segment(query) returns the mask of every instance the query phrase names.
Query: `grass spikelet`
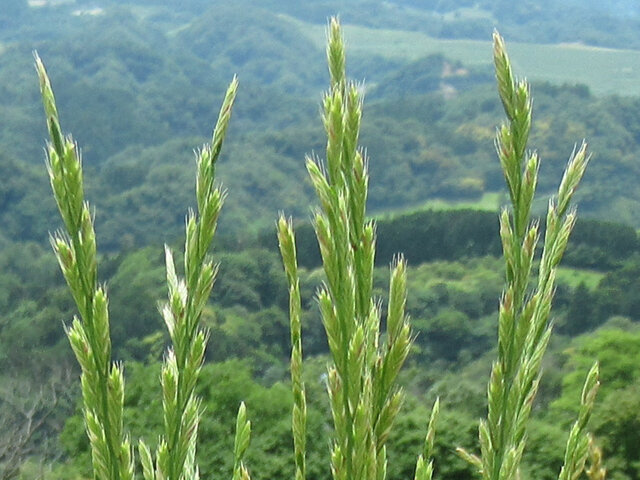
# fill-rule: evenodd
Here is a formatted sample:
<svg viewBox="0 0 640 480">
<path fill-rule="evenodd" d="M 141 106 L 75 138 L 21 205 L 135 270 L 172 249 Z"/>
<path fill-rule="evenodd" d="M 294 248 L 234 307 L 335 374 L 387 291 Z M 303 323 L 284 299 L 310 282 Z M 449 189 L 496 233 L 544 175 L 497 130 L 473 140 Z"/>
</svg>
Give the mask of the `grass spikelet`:
<svg viewBox="0 0 640 480">
<path fill-rule="evenodd" d="M 123 426 L 124 381 L 122 366 L 112 362 L 107 293 L 97 282 L 96 242 L 92 215 L 84 197 L 81 159 L 76 145 L 71 138 L 63 136 L 53 91 L 43 63 L 36 53 L 35 59 L 50 139 L 47 149 L 47 167 L 53 192 L 66 230 L 51 236 L 51 243 L 80 314 L 67 329 L 67 334 L 82 370 L 81 378 L 86 429 L 91 445 L 94 478 L 101 480 L 128 480 L 134 477 L 133 452 Z M 216 268 L 208 256 L 225 194 L 215 183 L 215 167 L 228 126 L 238 84 L 235 77 L 227 90 L 210 143 L 197 152 L 196 198 L 198 209 L 187 216 L 184 260 L 185 278 L 177 277 L 171 251 L 165 247 L 167 270 L 168 300 L 160 309 L 173 344 L 166 356 L 161 376 L 165 432 L 157 447 L 155 468 L 151 452 L 142 441 L 138 447 L 145 480 L 195 480 L 199 476 L 195 458 L 195 450 L 200 410 L 200 402 L 194 392 L 204 355 L 207 334 L 199 328 L 200 316 L 214 283 Z M 238 438 L 241 446 L 236 446 L 235 456 L 238 463 L 234 478 L 246 480 L 249 476 L 241 461 L 247 446 L 250 431 L 241 405 Z"/>
<path fill-rule="evenodd" d="M 368 181 L 367 160 L 357 144 L 362 113 L 361 89 L 346 80 L 344 44 L 338 19 L 332 18 L 329 23 L 327 55 L 330 77 L 330 89 L 323 99 L 323 120 L 327 137 L 326 158 L 324 166 L 315 160 L 307 160 L 307 168 L 320 203 L 314 223 L 327 280 L 326 287 L 319 291 L 318 300 L 332 358 L 328 374 L 328 387 L 335 429 L 332 456 L 333 479 L 372 479 L 383 480 L 386 474 L 386 440 L 402 402 L 403 394 L 396 385 L 397 375 L 409 352 L 411 333 L 405 313 L 406 297 L 406 265 L 401 258 L 392 267 L 386 341 L 381 342 L 379 302 L 372 296 L 373 265 L 375 253 L 375 225 L 365 220 Z M 290 224 L 281 218 L 278 225 L 281 253 L 289 282 L 292 335 L 292 376 L 295 402 L 294 411 L 303 412 L 301 391 L 295 378 L 301 357 L 297 347 L 299 322 L 295 257 L 292 252 L 293 234 Z M 296 435 L 294 418 L 294 437 L 296 444 L 296 458 L 301 458 L 299 448 L 303 443 Z M 297 471 L 301 471 L 301 463 L 296 462 Z"/>
<path fill-rule="evenodd" d="M 535 194 L 540 159 L 536 153 L 527 153 L 526 146 L 531 126 L 532 104 L 528 82 L 514 78 L 503 39 L 494 31 L 494 60 L 499 94 L 508 120 L 498 129 L 495 144 L 511 200 L 511 208 L 503 210 L 500 217 L 500 231 L 505 261 L 506 283 L 500 306 L 498 329 L 498 359 L 494 362 L 488 388 L 488 418 L 480 424 L 481 461 L 464 451 L 463 456 L 479 467 L 483 480 L 509 480 L 519 478 L 519 466 L 526 443 L 526 428 L 539 385 L 542 359 L 549 341 L 551 331 L 549 317 L 555 286 L 555 271 L 563 255 L 575 221 L 575 211 L 569 208 L 571 199 L 584 173 L 589 159 L 585 144 L 572 154 L 559 188 L 557 198 L 550 201 L 547 215 L 544 245 L 539 266 L 537 285 L 530 291 L 531 276 L 538 237 L 538 224 L 531 220 L 531 208 Z M 580 417 L 570 436 L 562 479 L 572 480 L 582 472 L 586 453 L 584 428 L 592 406 L 597 372 L 591 371 L 585 385 L 586 392 Z"/>
</svg>

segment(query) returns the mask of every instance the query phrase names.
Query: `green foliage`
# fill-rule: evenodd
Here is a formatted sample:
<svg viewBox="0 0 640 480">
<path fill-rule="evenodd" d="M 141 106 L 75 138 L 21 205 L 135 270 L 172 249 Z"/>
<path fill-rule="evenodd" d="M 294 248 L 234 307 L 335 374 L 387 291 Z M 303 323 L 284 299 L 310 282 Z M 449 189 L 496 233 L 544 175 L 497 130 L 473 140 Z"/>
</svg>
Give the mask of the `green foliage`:
<svg viewBox="0 0 640 480">
<path fill-rule="evenodd" d="M 583 332 L 594 327 L 598 319 L 595 314 L 595 310 L 593 307 L 591 292 L 582 281 L 572 293 L 565 321 L 559 327 L 560 332 L 570 335 Z"/>
<path fill-rule="evenodd" d="M 640 261 L 636 255 L 622 265 L 622 267 L 609 273 L 599 282 L 597 291 L 594 294 L 594 308 L 598 316 L 608 318 L 615 315 L 621 315 L 636 319 L 640 318 L 640 304 L 633 293 L 637 291 L 638 282 L 640 278 Z"/>
<path fill-rule="evenodd" d="M 572 400 L 580 389 L 577 372 L 596 358 L 600 364 L 602 383 L 601 399 L 593 412 L 592 429 L 599 443 L 602 447 L 609 478 L 634 478 L 638 473 L 638 456 L 636 447 L 638 440 L 638 387 L 640 379 L 640 362 L 638 358 L 640 335 L 636 328 L 629 329 L 629 325 L 624 329 L 612 324 L 590 334 L 577 338 L 567 351 L 567 364 L 563 380 L 561 397 L 552 403 L 549 415 L 551 421 L 566 421 L 562 412 L 575 412 L 575 404 Z"/>
<path fill-rule="evenodd" d="M 605 269 L 613 267 L 623 259 L 629 257 L 638 251 L 639 242 L 636 231 L 631 227 L 619 224 L 594 220 L 587 221 L 577 221 L 567 253 L 565 264 L 585 268 Z"/>
<path fill-rule="evenodd" d="M 4 226 L 2 233 L 8 238 L 29 240 L 41 242 L 43 238 L 42 231 L 53 230 L 54 224 L 51 220 L 55 212 L 55 204 L 50 197 L 44 197 L 43 192 L 46 182 L 46 176 L 42 174 L 42 170 L 18 161 L 15 157 L 0 150 L 0 174 L 5 180 L 0 187 L 0 217 Z"/>
<path fill-rule="evenodd" d="M 310 95 L 321 83 L 321 48 L 296 35 L 287 13 L 322 25 L 328 14 L 339 9 L 347 23 L 376 26 L 367 33 L 374 41 L 389 33 L 379 28 L 416 29 L 436 35 L 452 21 L 459 33 L 468 19 L 471 31 L 478 19 L 499 18 L 503 28 L 517 17 L 518 31 L 509 33 L 514 39 L 533 17 L 557 24 L 560 17 L 544 16 L 552 4 L 523 16 L 519 5 L 500 8 L 485 1 L 479 9 L 446 3 L 413 5 L 402 2 L 337 2 L 332 0 L 294 5 L 290 2 L 245 2 L 233 9 L 219 2 L 188 1 L 177 10 L 171 2 L 144 0 L 129 2 L 104 0 L 102 15 L 74 16 L 72 12 L 92 5 L 81 0 L 28 9 L 28 14 L 0 31 L 3 68 L 0 74 L 1 115 L 0 150 L 17 164 L 3 185 L 14 191 L 26 181 L 23 200 L 2 212 L 7 234 L 41 242 L 53 226 L 50 219 L 53 208 L 41 169 L 33 180 L 25 164 L 38 165 L 41 156 L 37 90 L 31 79 L 30 53 L 35 46 L 48 58 L 67 125 L 83 145 L 85 167 L 90 170 L 86 195 L 96 208 L 101 252 L 150 245 L 159 240 L 173 243 L 181 232 L 184 207 L 193 203 L 187 192 L 193 166 L 188 152 L 204 139 L 214 93 L 224 87 L 226 72 L 241 70 L 244 87 L 234 116 L 236 137 L 231 135 L 229 152 L 243 161 L 221 166 L 232 195 L 221 220 L 223 234 L 243 241 L 282 209 L 304 219 L 313 193 L 299 158 L 306 151 L 320 151 L 321 143 L 304 144 L 320 131 L 313 121 L 317 108 Z M 381 214 L 389 208 L 413 208 L 437 197 L 449 201 L 502 192 L 501 173 L 487 148 L 500 108 L 487 83 L 469 92 L 465 82 L 477 77 L 474 62 L 487 57 L 472 49 L 470 60 L 462 66 L 469 75 L 446 75 L 444 64 L 460 71 L 455 60 L 417 59 L 420 42 L 411 41 L 412 63 L 403 58 L 387 60 L 360 52 L 356 37 L 351 40 L 358 77 L 366 79 L 367 95 L 376 99 L 363 126 L 363 142 L 376 152 L 370 166 L 372 178 L 369 207 Z M 538 114 L 532 135 L 548 165 L 540 175 L 541 188 L 549 193 L 565 162 L 565 146 L 586 135 L 602 157 L 579 193 L 583 213 L 638 225 L 636 192 L 638 104 L 633 98 L 598 98 L 583 87 L 546 86 L 537 88 Z M 402 100 L 392 91 L 398 80 L 419 86 L 426 76 L 458 90 L 445 99 L 441 93 L 413 95 Z M 535 39 L 556 37 L 565 30 L 556 27 L 545 33 L 536 23 Z M 554 60 L 559 70 L 566 70 L 574 81 L 576 69 Z M 620 53 L 590 50 L 591 54 L 612 58 Z M 572 5 L 574 25 L 583 7 Z M 319 44 L 324 42 L 324 25 L 317 26 Z M 589 73 L 611 72 L 613 67 L 590 69 Z M 621 52 L 623 67 L 633 62 Z M 627 80 L 628 74 L 620 71 L 614 78 Z M 611 35 L 623 34 L 624 29 L 611 28 Z M 570 34 L 585 35 L 585 30 L 576 28 Z M 450 57 L 457 50 L 445 43 Z M 530 46 L 533 53 L 547 47 Z M 478 72 L 486 79 L 488 67 Z M 233 33 L 242 29 L 241 41 Z M 287 188 L 294 182 L 302 188 Z M 576 48 L 566 50 L 575 57 Z"/>
<path fill-rule="evenodd" d="M 220 477 L 229 479 L 233 473 L 233 458 L 230 454 L 234 448 L 234 433 L 236 425 L 238 406 L 241 402 L 246 402 L 248 414 L 254 419 L 251 424 L 252 436 L 251 446 L 246 454 L 247 463 L 260 468 L 253 468 L 252 478 L 260 480 L 293 477 L 293 471 L 290 459 L 292 451 L 290 413 L 292 405 L 290 387 L 281 381 L 266 386 L 256 381 L 253 368 L 247 360 L 232 360 L 223 362 L 204 364 L 201 372 L 197 392 L 202 409 L 207 413 L 201 417 L 198 439 L 200 478 Z M 150 448 L 155 448 L 157 440 L 163 429 L 162 420 L 162 403 L 157 379 L 160 373 L 160 364 L 145 365 L 135 362 L 127 362 L 128 385 L 124 411 L 126 424 L 130 427 L 132 438 L 146 437 L 150 440 Z M 314 440 L 307 445 L 309 477 L 327 479 L 329 475 L 324 453 L 327 443 L 327 423 L 329 419 L 322 403 L 316 399 L 310 403 L 308 418 L 308 431 Z M 66 425 L 63 439 L 67 453 L 74 456 L 86 456 L 89 447 L 87 443 L 81 416 L 75 415 Z M 305 375 L 305 381 L 311 383 L 314 395 L 323 394 L 323 385 L 316 377 Z"/>
<path fill-rule="evenodd" d="M 640 472 L 640 458 L 637 447 L 640 437 L 638 433 L 640 429 L 640 383 L 636 380 L 625 387 L 618 390 L 613 394 L 607 396 L 601 403 L 601 409 L 594 415 L 592 428 L 602 447 L 602 454 L 607 468 L 608 478 L 617 479 L 627 479 L 636 478 Z"/>
<path fill-rule="evenodd" d="M 162 297 L 165 277 L 159 253 L 155 249 L 147 248 L 132 253 L 123 259 L 109 282 L 109 290 L 111 301 L 111 316 L 118 319 L 137 319 L 133 322 L 117 322 L 111 328 L 111 336 L 117 358 L 125 358 L 130 355 L 141 360 L 145 358 L 146 350 L 143 344 L 143 339 L 157 331 L 161 326 L 161 321 L 158 317 L 157 305 Z"/>
<path fill-rule="evenodd" d="M 377 246 L 376 265 L 388 264 L 392 260 L 397 247 L 411 264 L 416 265 L 437 260 L 449 260 L 490 255 L 499 257 L 500 241 L 496 234 L 499 229 L 499 223 L 493 212 L 471 209 L 453 209 L 439 210 L 421 209 L 416 211 L 384 216 L 377 219 Z M 638 251 L 638 237 L 633 227 L 590 219 L 586 220 L 577 220 L 575 230 L 570 239 L 564 264 L 574 267 L 607 271 L 625 262 Z M 298 226 L 297 242 L 301 265 L 311 269 L 321 265 L 320 253 L 310 224 L 303 223 Z M 265 230 L 258 241 L 267 248 L 274 244 L 270 237 L 272 231 Z M 546 229 L 542 225 L 541 234 Z"/>
<path fill-rule="evenodd" d="M 40 245 L 32 243 L 8 243 L 3 246 L 0 256 L 0 266 L 2 287 L 0 297 L 0 360 L 3 370 L 18 372 L 22 375 L 40 377 L 41 373 L 57 362 L 63 365 L 69 364 L 68 346 L 63 340 L 64 335 L 59 326 L 59 320 L 72 315 L 73 303 L 55 275 L 55 259 L 44 250 Z"/>
<path fill-rule="evenodd" d="M 634 383 L 640 378 L 640 361 L 638 357 L 640 353 L 640 334 L 636 331 L 626 331 L 605 326 L 601 329 L 592 334 L 577 338 L 567 353 L 571 372 L 564 378 L 562 396 L 553 405 L 553 409 L 575 411 L 575 406 L 569 398 L 576 396 L 580 388 L 580 380 L 578 371 L 585 368 L 594 358 L 599 361 L 603 383 L 601 395 L 604 401 L 617 390 L 621 390 Z"/>
<path fill-rule="evenodd" d="M 479 84 L 486 84 L 492 80 L 488 70 L 474 70 L 470 73 L 460 62 L 450 62 L 442 54 L 434 54 L 413 62 L 396 73 L 390 75 L 373 88 L 370 97 L 375 98 L 409 98 L 430 93 L 442 91 L 444 84 L 450 90 L 467 90 Z M 437 109 L 432 113 L 437 113 Z"/>
<path fill-rule="evenodd" d="M 203 59 L 219 62 L 217 69 L 236 71 L 242 78 L 260 78 L 263 85 L 277 84 L 284 90 L 296 93 L 308 93 L 318 88 L 320 51 L 315 49 L 311 42 L 300 37 L 295 31 L 284 24 L 270 11 L 259 7 L 252 3 L 241 9 L 236 5 L 220 4 L 210 8 L 194 22 L 178 34 L 179 43 Z M 221 57 L 225 59 L 224 63 L 219 61 Z M 285 64 L 290 68 L 280 68 Z"/>
</svg>

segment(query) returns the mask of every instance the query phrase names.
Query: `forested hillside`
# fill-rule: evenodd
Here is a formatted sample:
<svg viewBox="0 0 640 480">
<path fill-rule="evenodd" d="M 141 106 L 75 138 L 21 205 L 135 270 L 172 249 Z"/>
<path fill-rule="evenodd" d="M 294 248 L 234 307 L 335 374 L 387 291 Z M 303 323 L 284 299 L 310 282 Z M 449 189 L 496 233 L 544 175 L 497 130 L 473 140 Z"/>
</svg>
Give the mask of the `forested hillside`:
<svg viewBox="0 0 640 480">
<path fill-rule="evenodd" d="M 360 143 L 367 148 L 371 177 L 368 207 L 377 220 L 378 245 L 373 289 L 385 305 L 389 264 L 399 251 L 409 260 L 409 311 L 417 336 L 402 382 L 409 395 L 390 443 L 390 480 L 412 477 L 431 403 L 439 395 L 444 405 L 436 446 L 436 479 L 468 478 L 473 469 L 452 450 L 476 445 L 478 417 L 484 415 L 486 382 L 495 343 L 498 302 L 504 283 L 497 212 L 508 200 L 492 140 L 503 113 L 495 88 L 488 41 L 495 26 L 508 39 L 530 45 L 572 43 L 610 56 L 614 80 L 640 84 L 640 15 L 634 2 L 387 1 L 236 1 L 184 0 L 178 10 L 170 0 L 1 0 L 0 15 L 0 405 L 0 479 L 15 457 L 21 468 L 20 478 L 85 479 L 90 473 L 89 448 L 77 399 L 77 370 L 63 329 L 76 312 L 50 249 L 47 235 L 60 227 L 43 160 L 46 130 L 33 63 L 34 49 L 45 60 L 56 92 L 63 129 L 72 132 L 82 151 L 88 199 L 95 208 L 101 281 L 108 285 L 115 359 L 126 361 L 127 394 L 124 411 L 135 438 L 155 439 L 161 427 L 159 366 L 167 339 L 156 304 L 166 296 L 163 243 L 179 247 L 186 209 L 193 205 L 194 151 L 209 138 L 221 96 L 234 74 L 239 76 L 240 88 L 218 172 L 228 194 L 213 251 L 221 269 L 203 320 L 211 335 L 201 390 L 205 409 L 200 438 L 201 478 L 230 475 L 233 422 L 239 401 L 251 404 L 255 439 L 248 457 L 254 480 L 292 478 L 287 360 L 290 352 L 287 290 L 273 226 L 280 210 L 294 216 L 298 237 L 309 408 L 309 432 L 315 439 L 325 439 L 330 418 L 323 380 L 328 349 L 314 294 L 324 280 L 309 218 L 315 201 L 304 164 L 305 155 L 323 156 L 326 143 L 318 113 L 327 76 L 316 29 L 337 12 L 356 41 L 374 36 L 423 34 L 470 53 L 468 40 L 486 40 L 485 62 L 465 63 L 446 51 L 418 57 L 384 48 L 355 48 L 349 56 L 348 75 L 361 81 L 366 97 Z M 575 372 L 597 356 L 602 362 L 602 388 L 592 425 L 613 479 L 638 477 L 638 434 L 640 311 L 640 187 L 640 99 L 623 90 L 603 96 L 605 78 L 574 78 L 551 71 L 532 84 L 535 107 L 531 142 L 542 158 L 535 214 L 542 216 L 574 146 L 587 137 L 594 156 L 576 197 L 580 216 L 560 273 L 553 313 L 555 328 L 522 479 L 557 479 L 566 427 L 575 417 L 571 408 L 583 380 Z M 308 478 L 330 478 L 324 440 L 309 446 Z M 25 438 L 25 404 L 44 423 Z M 18 403 L 8 394 L 25 391 Z"/>
<path fill-rule="evenodd" d="M 3 31 L 0 86 L 3 126 L 0 137 L 2 169 L 15 162 L 23 173 L 12 177 L 19 185 L 5 184 L 2 202 L 6 236 L 43 241 L 54 225 L 28 211 L 35 205 L 52 211 L 41 166 L 43 129 L 31 64 L 31 52 L 36 48 L 50 66 L 67 126 L 82 146 L 84 163 L 92 172 L 89 194 L 103 216 L 98 225 L 104 248 L 113 251 L 131 243 L 141 247 L 156 239 L 174 239 L 180 229 L 192 164 L 189 152 L 207 137 L 216 93 L 235 72 L 243 85 L 231 131 L 228 163 L 222 167 L 226 184 L 231 191 L 222 231 L 233 234 L 269 224 L 280 208 L 305 217 L 311 195 L 300 160 L 306 152 L 321 151 L 316 120 L 317 93 L 323 86 L 322 51 L 279 14 L 280 10 L 319 21 L 333 9 L 349 8 L 320 2 L 314 7 L 260 4 L 251 8 L 216 4 L 205 10 L 197 2 L 176 13 L 160 2 L 106 3 L 94 14 L 81 2 L 57 2 L 40 8 L 28 8 Z M 354 78 L 364 78 L 369 100 L 365 111 L 363 141 L 372 151 L 372 178 L 371 207 L 376 211 L 418 206 L 436 197 L 450 202 L 479 199 L 485 194 L 502 192 L 502 178 L 489 146 L 501 107 L 492 90 L 492 75 L 487 67 L 468 67 L 439 55 L 407 63 L 387 57 L 356 54 L 350 64 Z M 583 214 L 638 225 L 640 192 L 634 184 L 640 111 L 635 98 L 593 96 L 586 87 L 534 86 L 538 108 L 534 126 L 535 143 L 549 168 L 543 172 L 541 187 L 548 193 L 573 145 L 588 137 L 598 155 L 579 197 Z M 153 229 L 145 225 L 150 216 L 155 218 Z M 358 4 L 359 12 L 377 13 Z M 400 18 L 378 12 L 378 18 Z"/>
</svg>

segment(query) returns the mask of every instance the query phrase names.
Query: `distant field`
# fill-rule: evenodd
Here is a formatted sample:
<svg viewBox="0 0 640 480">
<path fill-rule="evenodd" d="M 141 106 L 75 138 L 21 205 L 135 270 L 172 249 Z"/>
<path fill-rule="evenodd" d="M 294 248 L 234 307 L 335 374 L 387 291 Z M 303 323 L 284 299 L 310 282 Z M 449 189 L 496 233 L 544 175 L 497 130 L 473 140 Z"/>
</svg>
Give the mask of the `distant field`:
<svg viewBox="0 0 640 480">
<path fill-rule="evenodd" d="M 434 198 L 415 206 L 406 206 L 396 209 L 386 209 L 382 211 L 377 211 L 371 212 L 377 217 L 392 217 L 396 214 L 406 214 L 407 212 L 429 210 L 450 210 L 469 209 L 485 211 L 498 212 L 502 204 L 506 203 L 507 200 L 503 194 L 495 192 L 485 192 L 479 199 L 466 201 L 465 200 L 453 201 L 444 199 Z"/>
<path fill-rule="evenodd" d="M 501 203 L 507 201 L 502 194 L 494 192 L 485 192 L 480 199 L 473 201 L 466 201 L 462 200 L 458 201 L 450 201 L 442 199 L 433 199 L 429 200 L 422 205 L 423 210 L 425 208 L 435 210 L 466 209 L 471 209 L 497 212 L 500 209 Z"/>
<path fill-rule="evenodd" d="M 579 269 L 567 267 L 559 267 L 557 270 L 557 276 L 558 282 L 569 286 L 573 288 L 577 287 L 580 283 L 584 283 L 589 289 L 595 289 L 600 281 L 605 275 L 604 273 L 585 269 Z"/>
<path fill-rule="evenodd" d="M 525 75 L 532 80 L 544 80 L 559 84 L 569 84 L 582 83 L 588 85 L 594 94 L 603 94 L 640 95 L 640 51 L 608 49 L 569 44 L 548 45 L 544 44 L 512 43 L 506 39 L 516 74 Z M 489 64 L 492 59 L 491 42 L 467 40 L 448 40 L 438 39 L 416 32 L 393 30 L 383 30 L 350 25 L 344 25 L 345 36 L 350 53 L 368 53 L 391 57 L 414 60 L 433 53 L 440 53 L 469 65 Z M 318 45 L 323 47 L 325 40 L 325 26 L 305 23 L 287 16 L 282 17 L 296 25 L 300 31 Z"/>
</svg>

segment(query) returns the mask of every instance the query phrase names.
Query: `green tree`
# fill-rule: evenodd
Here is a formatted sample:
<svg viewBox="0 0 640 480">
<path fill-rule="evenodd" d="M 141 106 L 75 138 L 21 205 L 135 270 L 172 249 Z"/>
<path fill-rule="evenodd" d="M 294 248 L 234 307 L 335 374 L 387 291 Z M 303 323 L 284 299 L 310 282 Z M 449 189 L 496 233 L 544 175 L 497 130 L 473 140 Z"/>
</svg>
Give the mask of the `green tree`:
<svg viewBox="0 0 640 480">
<path fill-rule="evenodd" d="M 562 396 L 552 403 L 552 409 L 561 412 L 576 412 L 576 406 L 572 399 L 577 395 L 581 388 L 580 371 L 597 359 L 600 365 L 602 384 L 601 396 L 605 400 L 616 391 L 626 388 L 640 378 L 640 332 L 633 330 L 629 331 L 604 326 L 599 331 L 577 338 L 567 351 L 568 355 L 567 363 L 569 371 L 563 379 Z"/>
<path fill-rule="evenodd" d="M 142 341 L 146 337 L 157 331 L 161 326 L 161 320 L 158 315 L 157 305 L 163 297 L 165 276 L 161 253 L 158 249 L 148 247 L 127 255 L 120 263 L 117 270 L 109 282 L 109 290 L 112 301 L 111 314 L 114 318 L 123 319 L 130 319 L 134 321 L 114 323 L 111 335 L 117 358 L 135 358 L 142 361 L 149 354 Z"/>
<path fill-rule="evenodd" d="M 579 368 L 585 368 L 595 357 L 601 366 L 602 390 L 600 395 L 602 399 L 594 410 L 592 425 L 593 431 L 602 447 L 609 478 L 621 479 L 634 478 L 639 474 L 640 458 L 636 445 L 640 442 L 638 413 L 640 406 L 640 333 L 634 328 L 625 330 L 606 326 L 599 330 L 576 339 L 567 351 L 568 359 L 566 373 L 563 379 L 561 396 L 551 404 L 550 418 L 553 422 L 567 424 L 570 416 L 575 410 L 575 405 L 571 398 L 580 390 Z"/>
<path fill-rule="evenodd" d="M 596 325 L 599 319 L 596 315 L 592 293 L 583 281 L 572 292 L 569 302 L 569 306 L 564 321 L 559 327 L 559 331 L 571 335 L 575 335 L 590 330 Z"/>
</svg>

